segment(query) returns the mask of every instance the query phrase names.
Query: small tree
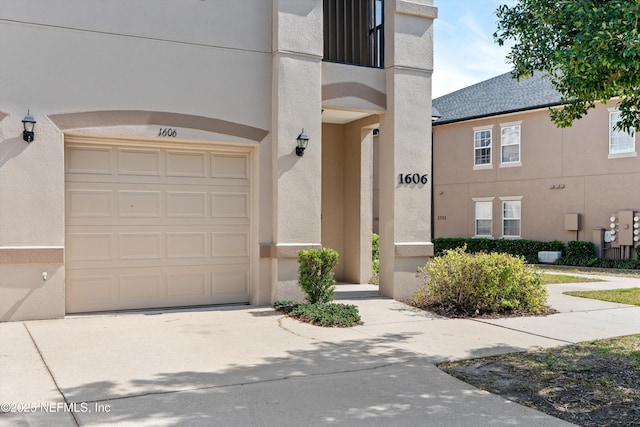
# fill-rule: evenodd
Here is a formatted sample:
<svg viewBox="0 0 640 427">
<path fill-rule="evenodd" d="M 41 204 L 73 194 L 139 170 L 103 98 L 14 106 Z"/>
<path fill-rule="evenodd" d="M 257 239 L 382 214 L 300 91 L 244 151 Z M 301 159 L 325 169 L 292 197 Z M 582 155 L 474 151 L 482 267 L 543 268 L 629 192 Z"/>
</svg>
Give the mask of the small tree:
<svg viewBox="0 0 640 427">
<path fill-rule="evenodd" d="M 329 302 L 333 300 L 335 289 L 335 282 L 333 270 L 338 261 L 339 256 L 336 250 L 328 248 L 320 249 L 306 249 L 298 251 L 299 275 L 299 284 L 305 293 L 307 301 L 312 304 Z"/>
</svg>

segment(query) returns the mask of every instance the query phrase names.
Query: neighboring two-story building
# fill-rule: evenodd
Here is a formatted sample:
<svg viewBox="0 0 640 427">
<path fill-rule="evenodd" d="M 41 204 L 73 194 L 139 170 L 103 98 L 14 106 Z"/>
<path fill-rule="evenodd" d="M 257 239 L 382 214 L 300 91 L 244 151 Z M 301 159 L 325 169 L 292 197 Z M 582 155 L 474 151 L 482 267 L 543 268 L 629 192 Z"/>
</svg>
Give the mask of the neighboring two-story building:
<svg viewBox="0 0 640 427">
<path fill-rule="evenodd" d="M 615 98 L 605 105 L 599 104 L 582 119 L 565 129 L 558 128 L 550 121 L 548 109 L 558 107 L 562 98 L 539 73 L 528 79 L 516 81 L 507 73 L 433 100 L 434 113 L 433 130 L 433 171 L 434 237 L 464 237 L 519 238 L 539 240 L 586 240 L 595 242 L 601 256 L 629 258 L 635 256 L 631 249 L 640 239 L 638 212 L 640 208 L 640 159 L 637 154 L 637 135 L 619 131 L 614 128 L 619 116 Z"/>
<path fill-rule="evenodd" d="M 0 312 L 0 321 L 59 317 L 78 312 L 232 303 L 269 304 L 275 300 L 301 296 L 297 284 L 297 250 L 325 246 L 337 249 L 341 258 L 335 276 L 342 281 L 365 284 L 371 276 L 373 132 L 379 128 L 380 158 L 380 293 L 399 299 L 408 296 L 417 283 L 414 271 L 431 256 L 430 182 L 399 182 L 400 176 L 431 176 L 431 91 L 433 22 L 437 13 L 432 0 L 183 0 L 179 1 L 3 0 L 0 10 Z M 33 135 L 22 133 L 33 117 Z"/>
</svg>

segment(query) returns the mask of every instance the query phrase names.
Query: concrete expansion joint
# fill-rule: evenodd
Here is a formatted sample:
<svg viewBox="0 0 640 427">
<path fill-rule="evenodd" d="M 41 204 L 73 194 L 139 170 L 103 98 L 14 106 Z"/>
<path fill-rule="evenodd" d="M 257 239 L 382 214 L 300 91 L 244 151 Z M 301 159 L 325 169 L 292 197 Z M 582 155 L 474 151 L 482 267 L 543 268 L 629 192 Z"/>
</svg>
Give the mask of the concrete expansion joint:
<svg viewBox="0 0 640 427">
<path fill-rule="evenodd" d="M 551 340 L 565 343 L 570 344 L 576 344 L 576 341 L 572 341 L 564 340 L 540 334 L 531 333 L 531 332 L 524 331 L 520 329 L 509 327 L 503 325 L 499 325 L 479 319 L 468 319 L 470 320 L 487 325 L 493 326 L 509 330 L 532 336 L 539 337 Z"/>
<path fill-rule="evenodd" d="M 214 385 L 175 390 L 169 390 L 126 395 L 102 399 L 73 402 L 71 403 L 80 404 L 85 403 L 89 404 L 98 403 L 103 403 L 137 398 L 164 395 L 186 393 L 198 391 L 247 386 L 286 381 L 294 379 L 299 379 L 317 377 L 323 376 L 340 375 L 347 373 L 352 373 L 373 371 L 397 365 L 401 362 L 393 362 L 364 368 L 314 373 L 299 375 L 289 375 L 282 377 L 253 381 Z M 65 403 L 70 404 L 65 398 Z"/>
<path fill-rule="evenodd" d="M 42 353 L 26 323 L 21 322 L 25 329 L 38 354 L 38 355 L 51 379 L 54 384 L 57 391 L 65 402 L 65 405 L 70 406 L 70 403 L 65 395 L 62 391 L 54 375 L 49 366 L 44 358 Z M 70 413 L 74 421 L 74 424 L 78 427 L 80 426 L 79 422 L 72 410 Z"/>
<path fill-rule="evenodd" d="M 596 309 L 581 310 L 575 311 L 573 310 L 568 313 L 583 313 L 596 312 L 609 311 L 622 310 L 635 309 L 638 307 L 634 305 L 622 304 L 621 305 L 620 307 L 615 307 L 611 308 L 611 307 Z"/>
</svg>

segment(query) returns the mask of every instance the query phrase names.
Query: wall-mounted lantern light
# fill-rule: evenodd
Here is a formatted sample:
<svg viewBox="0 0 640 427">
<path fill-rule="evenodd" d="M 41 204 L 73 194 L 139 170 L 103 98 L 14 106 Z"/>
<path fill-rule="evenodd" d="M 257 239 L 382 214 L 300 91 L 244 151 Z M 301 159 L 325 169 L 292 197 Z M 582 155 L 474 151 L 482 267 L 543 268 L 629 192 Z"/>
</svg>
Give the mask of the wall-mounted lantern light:
<svg viewBox="0 0 640 427">
<path fill-rule="evenodd" d="M 309 137 L 308 137 L 305 132 L 303 128 L 302 131 L 297 138 L 297 140 L 296 155 L 302 157 L 307 146 L 309 141 Z"/>
<path fill-rule="evenodd" d="M 30 114 L 29 109 L 27 114 L 22 121 L 24 129 L 23 134 L 23 138 L 28 144 L 34 140 L 34 129 L 36 121 Z"/>
</svg>

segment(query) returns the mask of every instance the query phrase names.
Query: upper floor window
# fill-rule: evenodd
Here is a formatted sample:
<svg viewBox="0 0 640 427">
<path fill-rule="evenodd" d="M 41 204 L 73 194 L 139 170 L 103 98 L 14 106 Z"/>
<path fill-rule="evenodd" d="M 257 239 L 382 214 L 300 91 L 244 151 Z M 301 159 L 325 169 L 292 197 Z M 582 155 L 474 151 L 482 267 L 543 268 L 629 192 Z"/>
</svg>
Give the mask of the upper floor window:
<svg viewBox="0 0 640 427">
<path fill-rule="evenodd" d="M 474 166 L 487 165 L 491 165 L 491 156 L 492 134 L 492 129 L 485 129 L 481 130 L 474 130 Z"/>
<path fill-rule="evenodd" d="M 521 131 L 519 124 L 504 126 L 501 129 L 501 164 L 520 164 L 520 146 L 521 148 L 520 139 Z"/>
<path fill-rule="evenodd" d="M 633 132 L 629 133 L 614 128 L 620 119 L 620 112 L 613 110 L 609 112 L 609 154 L 612 155 L 630 153 L 635 153 L 635 135 Z"/>
<path fill-rule="evenodd" d="M 324 60 L 334 62 L 380 68 L 384 68 L 384 21 L 383 16 L 384 0 L 324 0 L 323 6 L 324 20 Z"/>
</svg>

